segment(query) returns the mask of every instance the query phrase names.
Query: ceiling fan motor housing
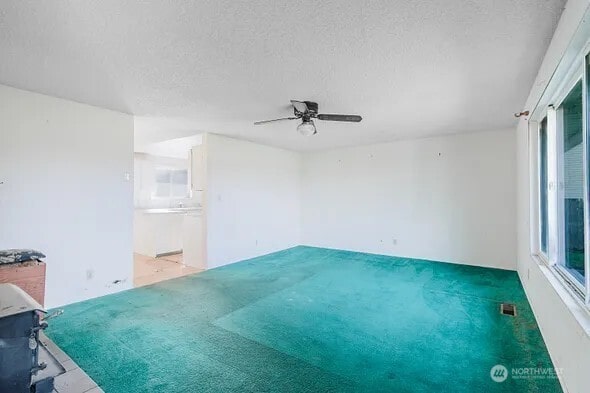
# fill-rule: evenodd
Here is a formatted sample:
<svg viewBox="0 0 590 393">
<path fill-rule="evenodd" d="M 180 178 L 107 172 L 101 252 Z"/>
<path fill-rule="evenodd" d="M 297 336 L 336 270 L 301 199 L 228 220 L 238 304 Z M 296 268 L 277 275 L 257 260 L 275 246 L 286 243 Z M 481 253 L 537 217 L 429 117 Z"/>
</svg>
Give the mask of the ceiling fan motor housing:
<svg viewBox="0 0 590 393">
<path fill-rule="evenodd" d="M 305 113 L 298 111 L 294 106 L 294 113 L 296 116 L 309 115 L 309 117 L 314 117 L 317 115 L 318 111 L 318 104 L 315 102 L 308 101 L 304 101 L 307 107 L 307 111 Z"/>
</svg>

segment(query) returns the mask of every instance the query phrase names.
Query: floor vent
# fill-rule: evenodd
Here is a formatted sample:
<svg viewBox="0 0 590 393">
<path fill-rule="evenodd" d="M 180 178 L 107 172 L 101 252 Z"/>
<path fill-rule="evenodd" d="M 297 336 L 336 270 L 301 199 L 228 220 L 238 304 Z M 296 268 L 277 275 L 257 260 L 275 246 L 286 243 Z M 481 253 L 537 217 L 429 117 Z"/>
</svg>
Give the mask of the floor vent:
<svg viewBox="0 0 590 393">
<path fill-rule="evenodd" d="M 516 307 L 514 304 L 506 303 L 502 303 L 500 308 L 501 314 L 506 315 L 512 316 L 516 316 Z"/>
</svg>

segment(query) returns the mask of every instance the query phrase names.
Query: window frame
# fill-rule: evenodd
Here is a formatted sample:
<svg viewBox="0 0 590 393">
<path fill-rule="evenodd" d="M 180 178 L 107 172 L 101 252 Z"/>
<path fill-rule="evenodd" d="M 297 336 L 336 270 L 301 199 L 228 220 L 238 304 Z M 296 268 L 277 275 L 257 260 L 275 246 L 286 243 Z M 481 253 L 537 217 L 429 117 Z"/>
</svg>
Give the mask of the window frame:
<svg viewBox="0 0 590 393">
<path fill-rule="evenodd" d="M 583 164 L 584 186 L 584 222 L 586 226 L 584 234 L 585 258 L 585 296 L 584 300 L 586 305 L 590 305 L 590 232 L 590 213 L 587 208 L 590 207 L 590 182 L 589 178 L 590 174 L 589 166 L 590 160 L 590 149 L 589 145 L 590 141 L 589 134 L 590 130 L 589 113 L 590 108 L 588 99 L 589 99 L 588 89 L 590 88 L 590 82 L 589 78 L 590 72 L 590 42 L 587 44 L 583 53 L 582 82 L 582 111 L 583 133 L 583 148 L 584 160 Z"/>
<path fill-rule="evenodd" d="M 590 129 L 588 97 L 590 70 L 590 39 L 578 55 L 576 60 L 565 74 L 553 95 L 545 99 L 546 104 L 540 111 L 538 106 L 529 120 L 529 130 L 534 133 L 533 142 L 536 142 L 533 160 L 536 170 L 535 177 L 536 185 L 533 189 L 536 194 L 533 216 L 537 215 L 531 228 L 533 236 L 531 254 L 553 271 L 561 283 L 572 292 L 590 309 L 590 179 L 590 156 L 590 140 L 588 133 Z M 563 179 L 559 175 L 558 160 L 561 132 L 560 114 L 558 110 L 567 96 L 580 81 L 582 81 L 582 117 L 583 129 L 582 133 L 583 169 L 584 243 L 584 265 L 585 271 L 583 284 L 575 277 L 559 262 L 564 258 L 563 251 L 564 240 L 560 225 L 563 220 L 563 210 L 559 206 L 559 188 L 563 186 Z M 547 229 L 548 233 L 547 254 L 542 251 L 541 215 L 541 142 L 540 138 L 541 122 L 547 118 L 546 132 L 547 142 L 547 155 L 546 159 L 547 169 Z M 535 128 L 532 123 L 537 123 Z"/>
<path fill-rule="evenodd" d="M 549 155 L 548 136 L 549 132 L 548 127 L 548 116 L 546 116 L 538 123 L 537 140 L 537 171 L 537 197 L 538 215 L 537 246 L 539 255 L 547 263 L 549 263 L 549 179 Z M 545 190 L 542 189 L 543 181 L 542 163 L 541 159 L 543 154 L 543 146 L 541 143 L 541 132 L 543 128 L 543 123 L 545 123 L 544 127 L 545 137 L 545 169 L 546 185 Z M 546 214 L 546 222 L 542 223 L 543 217 L 543 205 L 541 201 L 541 195 L 544 190 L 548 194 L 545 196 Z M 544 240 L 542 229 L 545 225 L 546 237 Z M 543 250 L 542 242 L 546 242 L 545 246 L 546 250 Z"/>
</svg>

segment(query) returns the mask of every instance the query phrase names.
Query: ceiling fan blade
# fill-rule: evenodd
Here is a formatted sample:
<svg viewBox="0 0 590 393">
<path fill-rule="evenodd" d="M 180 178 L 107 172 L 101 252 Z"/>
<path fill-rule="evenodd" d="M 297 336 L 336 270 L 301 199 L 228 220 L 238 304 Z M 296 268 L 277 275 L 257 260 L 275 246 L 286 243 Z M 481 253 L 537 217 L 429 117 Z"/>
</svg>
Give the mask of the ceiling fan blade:
<svg viewBox="0 0 590 393">
<path fill-rule="evenodd" d="M 291 103 L 297 112 L 306 113 L 308 110 L 307 104 L 304 102 L 294 100 L 290 100 Z"/>
<path fill-rule="evenodd" d="M 260 121 L 254 122 L 254 125 L 259 125 L 273 122 L 287 120 L 294 120 L 299 118 L 297 117 L 288 117 L 284 118 L 281 118 L 269 120 Z"/>
<path fill-rule="evenodd" d="M 317 117 L 320 120 L 333 121 L 354 122 L 360 122 L 362 119 L 362 117 L 358 115 L 350 115 L 330 114 L 318 114 Z"/>
</svg>

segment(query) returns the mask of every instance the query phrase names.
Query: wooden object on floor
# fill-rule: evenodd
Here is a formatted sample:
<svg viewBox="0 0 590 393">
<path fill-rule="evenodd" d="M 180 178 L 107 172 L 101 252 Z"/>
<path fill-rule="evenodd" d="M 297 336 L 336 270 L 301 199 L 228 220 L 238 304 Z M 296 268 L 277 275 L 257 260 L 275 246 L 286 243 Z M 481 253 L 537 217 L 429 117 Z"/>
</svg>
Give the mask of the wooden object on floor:
<svg viewBox="0 0 590 393">
<path fill-rule="evenodd" d="M 45 263 L 40 261 L 28 261 L 26 262 L 0 265 L 0 283 L 11 283 L 16 285 L 22 289 L 40 304 L 44 306 L 45 287 L 46 267 Z"/>
</svg>

